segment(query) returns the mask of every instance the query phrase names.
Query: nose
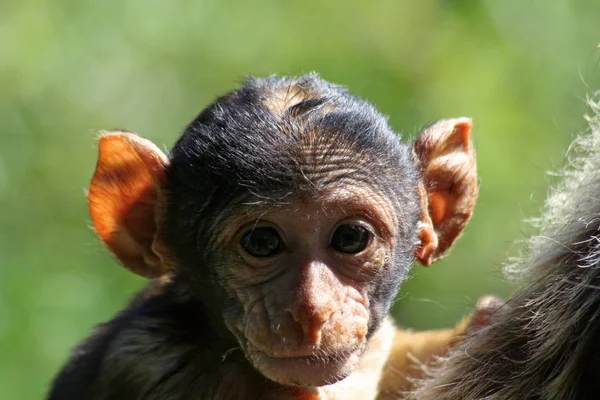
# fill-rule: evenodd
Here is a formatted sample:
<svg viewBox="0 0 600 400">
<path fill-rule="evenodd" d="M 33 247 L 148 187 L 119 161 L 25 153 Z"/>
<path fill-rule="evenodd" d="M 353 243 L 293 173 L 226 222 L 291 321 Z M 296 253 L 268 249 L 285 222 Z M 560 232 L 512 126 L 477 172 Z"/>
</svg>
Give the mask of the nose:
<svg viewBox="0 0 600 400">
<path fill-rule="evenodd" d="M 300 270 L 296 287 L 296 295 L 294 300 L 287 310 L 295 322 L 300 325 L 303 335 L 303 340 L 305 345 L 316 346 L 320 344 L 324 325 L 328 322 L 335 311 L 335 300 L 336 295 L 334 283 L 334 279 L 328 267 L 324 264 L 320 262 L 311 262 Z"/>
</svg>

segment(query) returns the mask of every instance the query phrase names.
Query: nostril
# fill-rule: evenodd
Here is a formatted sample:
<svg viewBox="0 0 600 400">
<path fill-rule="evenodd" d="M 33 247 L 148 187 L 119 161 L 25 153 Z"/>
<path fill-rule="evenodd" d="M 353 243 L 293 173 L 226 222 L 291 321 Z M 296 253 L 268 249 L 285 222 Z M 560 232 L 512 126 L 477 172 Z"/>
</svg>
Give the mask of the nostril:
<svg viewBox="0 0 600 400">
<path fill-rule="evenodd" d="M 323 327 L 331 317 L 334 312 L 327 309 L 319 309 L 300 304 L 294 311 L 287 311 L 293 320 L 299 327 L 301 331 L 303 340 L 302 339 L 303 344 L 311 346 L 316 346 L 320 345 Z"/>
<path fill-rule="evenodd" d="M 304 343 L 309 346 L 319 346 L 321 342 L 322 334 L 322 330 L 321 328 L 315 329 L 314 328 L 303 332 L 305 333 L 304 334 Z"/>
</svg>

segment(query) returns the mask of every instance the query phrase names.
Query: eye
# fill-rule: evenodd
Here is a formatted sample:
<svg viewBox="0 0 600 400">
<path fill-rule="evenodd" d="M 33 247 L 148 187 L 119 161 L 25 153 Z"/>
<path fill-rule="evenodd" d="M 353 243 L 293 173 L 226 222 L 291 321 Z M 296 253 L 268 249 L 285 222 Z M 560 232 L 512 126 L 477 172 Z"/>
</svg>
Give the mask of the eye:
<svg viewBox="0 0 600 400">
<path fill-rule="evenodd" d="M 367 229 L 357 224 L 346 224 L 338 226 L 334 233 L 331 240 L 331 246 L 336 250 L 343 253 L 349 253 L 351 254 L 358 253 L 365 249 L 369 243 L 371 235 Z"/>
<path fill-rule="evenodd" d="M 240 242 L 243 249 L 251 255 L 257 257 L 269 257 L 279 253 L 282 249 L 282 244 L 281 239 L 277 231 L 270 227 L 259 227 L 247 231 L 242 237 Z"/>
</svg>

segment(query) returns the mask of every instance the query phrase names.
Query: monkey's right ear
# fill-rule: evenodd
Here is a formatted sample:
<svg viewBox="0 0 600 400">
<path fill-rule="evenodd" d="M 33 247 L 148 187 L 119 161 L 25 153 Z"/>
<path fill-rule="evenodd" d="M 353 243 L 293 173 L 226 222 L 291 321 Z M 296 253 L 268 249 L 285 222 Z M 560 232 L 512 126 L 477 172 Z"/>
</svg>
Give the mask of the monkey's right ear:
<svg viewBox="0 0 600 400">
<path fill-rule="evenodd" d="M 89 207 L 93 223 L 98 235 L 125 266 L 136 274 L 149 278 L 155 278 L 164 274 L 170 269 L 160 253 L 162 247 L 158 234 L 158 227 L 161 204 L 161 188 L 164 178 L 168 160 L 164 153 L 151 142 L 131 132 L 116 131 L 103 133 L 99 140 L 99 157 L 95 172 L 91 182 L 88 197 Z"/>
</svg>

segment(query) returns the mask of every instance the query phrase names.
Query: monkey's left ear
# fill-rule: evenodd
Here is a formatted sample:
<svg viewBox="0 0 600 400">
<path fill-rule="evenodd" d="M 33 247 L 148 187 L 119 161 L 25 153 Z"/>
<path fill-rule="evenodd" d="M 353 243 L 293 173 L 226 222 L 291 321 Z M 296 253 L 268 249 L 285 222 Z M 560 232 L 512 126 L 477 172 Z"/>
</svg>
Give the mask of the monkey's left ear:
<svg viewBox="0 0 600 400">
<path fill-rule="evenodd" d="M 133 133 L 116 131 L 102 134 L 99 141 L 99 156 L 96 170 L 91 182 L 88 197 L 90 213 L 98 235 L 125 266 L 135 273 L 148 278 L 155 278 L 162 275 L 170 269 L 161 254 L 162 246 L 158 236 L 158 227 L 161 203 L 161 186 L 163 182 L 168 160 L 164 153 L 151 142 Z"/>
<path fill-rule="evenodd" d="M 471 120 L 467 118 L 440 120 L 421 132 L 414 144 L 414 153 L 422 172 L 419 190 L 422 212 L 419 230 L 420 245 L 416 253 L 417 261 L 426 266 L 443 257 L 460 234 L 470 218 L 473 212 L 478 193 L 478 183 L 474 150 L 470 142 Z"/>
</svg>

